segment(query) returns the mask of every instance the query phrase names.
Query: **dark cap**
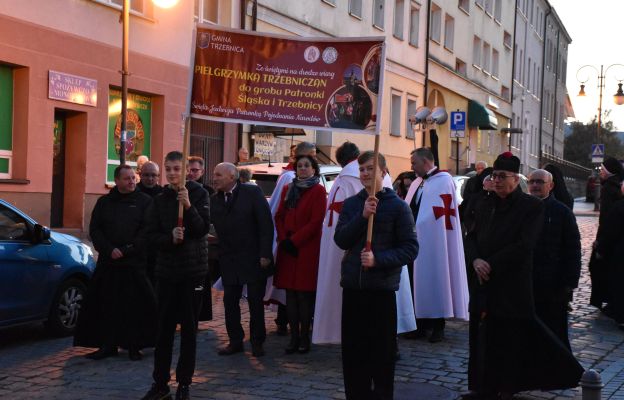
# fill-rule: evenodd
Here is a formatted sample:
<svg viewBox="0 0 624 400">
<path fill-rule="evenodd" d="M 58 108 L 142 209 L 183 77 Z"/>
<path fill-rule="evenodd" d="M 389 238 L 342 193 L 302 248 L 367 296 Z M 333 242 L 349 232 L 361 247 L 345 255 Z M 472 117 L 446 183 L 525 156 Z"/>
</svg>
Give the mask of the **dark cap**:
<svg viewBox="0 0 624 400">
<path fill-rule="evenodd" d="M 515 156 L 510 152 L 504 152 L 498 156 L 494 163 L 493 168 L 495 170 L 501 170 L 515 173 L 519 173 L 520 166 L 520 162 L 519 158 Z"/>
<path fill-rule="evenodd" d="M 617 175 L 621 180 L 624 179 L 624 168 L 620 162 L 616 158 L 612 157 L 607 157 L 602 164 L 610 174 Z"/>
</svg>

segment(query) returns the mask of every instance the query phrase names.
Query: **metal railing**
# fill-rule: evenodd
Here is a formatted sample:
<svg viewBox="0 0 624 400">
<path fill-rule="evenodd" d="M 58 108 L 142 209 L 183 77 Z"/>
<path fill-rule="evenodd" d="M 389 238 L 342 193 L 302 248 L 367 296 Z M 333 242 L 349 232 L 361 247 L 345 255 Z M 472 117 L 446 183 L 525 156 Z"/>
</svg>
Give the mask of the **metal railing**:
<svg viewBox="0 0 624 400">
<path fill-rule="evenodd" d="M 591 169 L 565 160 L 548 153 L 542 153 L 542 156 L 540 160 L 540 165 L 543 166 L 547 164 L 553 164 L 557 166 L 562 171 L 563 175 L 567 178 L 571 178 L 585 181 L 591 175 L 592 171 Z"/>
</svg>

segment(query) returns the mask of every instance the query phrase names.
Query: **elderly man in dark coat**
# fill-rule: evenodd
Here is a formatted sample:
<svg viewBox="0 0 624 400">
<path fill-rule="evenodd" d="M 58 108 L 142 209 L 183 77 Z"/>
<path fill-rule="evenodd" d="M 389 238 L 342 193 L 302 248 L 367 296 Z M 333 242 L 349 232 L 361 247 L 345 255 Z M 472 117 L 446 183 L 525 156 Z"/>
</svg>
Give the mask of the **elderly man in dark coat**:
<svg viewBox="0 0 624 400">
<path fill-rule="evenodd" d="M 74 342 L 75 346 L 100 347 L 97 351 L 87 354 L 88 358 L 97 360 L 116 355 L 120 346 L 128 349 L 130 360 L 141 360 L 140 348 L 153 346 L 155 339 L 155 327 L 156 305 L 153 291 L 145 272 L 146 260 L 146 239 L 147 213 L 151 200 L 149 196 L 136 191 L 135 173 L 130 166 L 122 165 L 115 169 L 115 187 L 111 189 L 110 193 L 99 198 L 93 210 L 89 232 L 95 248 L 99 253 L 96 271 L 90 285 L 84 306 L 84 310 L 79 319 Z"/>
<path fill-rule="evenodd" d="M 581 244 L 579 231 L 574 214 L 565 204 L 556 199 L 553 192 L 554 184 L 553 176 L 547 171 L 539 169 L 532 172 L 529 177 L 528 186 L 530 194 L 542 200 L 544 207 L 543 227 L 534 253 L 533 264 L 533 278 L 534 296 L 537 315 L 558 337 L 565 346 L 570 349 L 568 334 L 568 302 L 571 297 L 573 289 L 577 287 L 581 269 Z"/>
<path fill-rule="evenodd" d="M 533 252 L 543 221 L 543 205 L 540 200 L 523 193 L 519 187 L 519 159 L 508 152 L 502 154 L 495 160 L 493 174 L 495 195 L 480 201 L 475 210 L 475 223 L 466 238 L 465 249 L 471 290 L 470 305 L 470 348 L 468 372 L 470 393 L 463 398 L 489 399 L 498 396 L 510 398 L 513 392 L 538 389 L 545 390 L 563 389 L 576 386 L 583 370 L 571 353 L 536 316 L 532 288 L 532 268 Z"/>
<path fill-rule="evenodd" d="M 244 285 L 247 285 L 247 296 L 250 312 L 250 335 L 253 357 L 264 356 L 263 344 L 266 337 L 263 300 L 267 278 L 272 272 L 272 245 L 274 238 L 274 226 L 269 206 L 259 187 L 255 185 L 239 183 L 238 178 L 238 171 L 235 165 L 230 163 L 221 163 L 216 166 L 214 172 L 214 182 L 217 192 L 212 197 L 212 209 L 213 221 L 219 243 L 219 261 L 224 289 L 224 301 L 227 334 L 230 342 L 218 351 L 219 355 L 230 355 L 244 351 L 243 343 L 244 333 L 241 323 L 240 302 Z"/>
</svg>

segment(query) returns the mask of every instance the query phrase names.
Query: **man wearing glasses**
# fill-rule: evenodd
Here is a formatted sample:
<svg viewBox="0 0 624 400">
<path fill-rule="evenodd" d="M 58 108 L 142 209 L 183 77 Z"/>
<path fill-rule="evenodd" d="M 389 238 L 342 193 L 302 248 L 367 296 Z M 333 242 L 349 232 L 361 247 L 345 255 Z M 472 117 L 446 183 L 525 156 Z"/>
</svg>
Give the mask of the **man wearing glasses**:
<svg viewBox="0 0 624 400">
<path fill-rule="evenodd" d="M 536 311 L 538 316 L 557 336 L 566 347 L 570 349 L 568 334 L 568 309 L 567 304 L 571 297 L 573 289 L 577 287 L 581 268 L 581 248 L 580 235 L 574 214 L 565 204 L 557 200 L 551 192 L 554 186 L 552 176 L 547 170 L 535 170 L 530 174 L 528 183 L 529 193 L 541 200 L 544 206 L 544 215 L 542 231 L 535 249 L 533 261 L 533 287 Z"/>
<path fill-rule="evenodd" d="M 196 182 L 202 185 L 209 195 L 214 195 L 215 191 L 212 187 L 203 183 L 203 176 L 205 172 L 205 162 L 203 158 L 198 156 L 191 156 L 188 158 L 187 169 L 187 180 Z"/>
<path fill-rule="evenodd" d="M 484 199 L 476 205 L 475 222 L 465 239 L 466 263 L 468 267 L 470 284 L 470 347 L 468 373 L 470 393 L 464 395 L 465 399 L 511 398 L 512 393 L 529 390 L 554 390 L 576 387 L 583 370 L 571 353 L 536 316 L 532 288 L 532 275 L 533 253 L 544 219 L 544 207 L 541 200 L 524 193 L 519 188 L 519 176 L 520 160 L 511 153 L 507 152 L 498 156 L 493 167 L 494 195 Z"/>
<path fill-rule="evenodd" d="M 153 198 L 157 195 L 162 192 L 163 188 L 159 185 L 160 171 L 158 166 L 155 162 L 149 161 L 142 165 L 140 172 L 140 181 L 137 185 L 137 189 Z"/>
</svg>

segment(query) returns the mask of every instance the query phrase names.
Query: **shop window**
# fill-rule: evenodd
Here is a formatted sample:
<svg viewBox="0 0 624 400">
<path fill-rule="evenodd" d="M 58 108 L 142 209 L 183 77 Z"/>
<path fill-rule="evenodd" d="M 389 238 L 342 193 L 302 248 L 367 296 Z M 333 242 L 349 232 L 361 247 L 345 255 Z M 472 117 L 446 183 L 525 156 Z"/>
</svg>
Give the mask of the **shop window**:
<svg viewBox="0 0 624 400">
<path fill-rule="evenodd" d="M 126 163 L 135 167 L 137 158 L 142 155 L 151 157 L 151 151 L 152 98 L 146 95 L 130 92 L 128 95 L 128 106 L 126 152 Z M 109 105 L 108 136 L 107 153 L 108 155 L 106 180 L 108 184 L 114 182 L 114 170 L 119 164 L 120 134 L 121 136 L 121 92 L 117 89 L 111 88 L 109 94 Z"/>
<path fill-rule="evenodd" d="M 11 170 L 11 163 L 13 143 L 12 137 L 13 125 L 12 121 L 13 111 L 13 72 L 11 67 L 0 65 L 0 179 L 9 179 L 12 177 Z"/>
</svg>

